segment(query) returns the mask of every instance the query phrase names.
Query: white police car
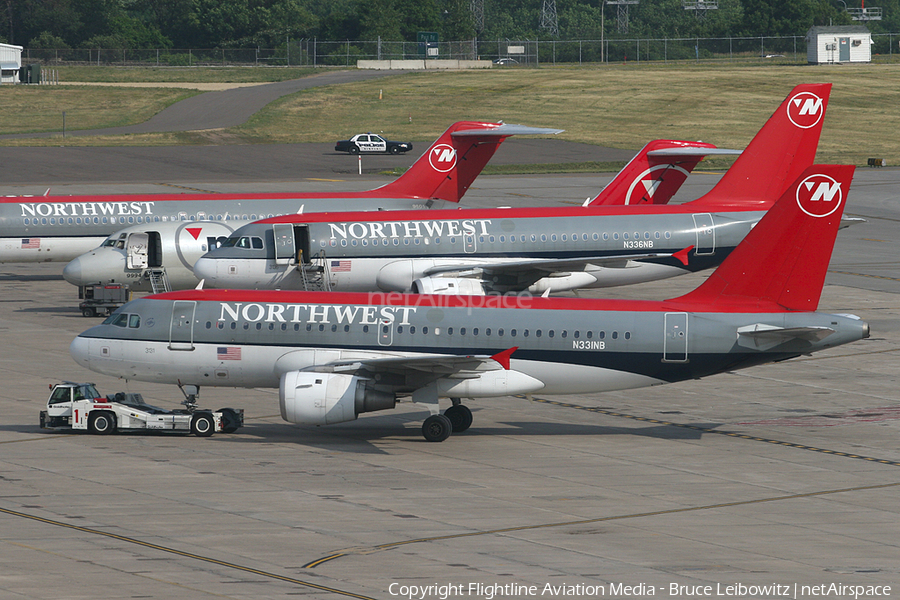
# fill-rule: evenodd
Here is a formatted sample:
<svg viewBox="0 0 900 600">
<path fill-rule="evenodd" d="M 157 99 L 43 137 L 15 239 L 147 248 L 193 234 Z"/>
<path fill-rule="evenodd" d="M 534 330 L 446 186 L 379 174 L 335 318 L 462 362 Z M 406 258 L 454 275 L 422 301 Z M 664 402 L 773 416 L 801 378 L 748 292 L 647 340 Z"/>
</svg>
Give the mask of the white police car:
<svg viewBox="0 0 900 600">
<path fill-rule="evenodd" d="M 412 150 L 413 146 L 410 142 L 398 142 L 387 140 L 379 135 L 368 133 L 363 134 L 358 134 L 347 140 L 343 140 L 336 142 L 335 151 L 342 152 L 347 152 L 351 154 L 368 153 L 384 153 L 399 154 Z"/>
</svg>

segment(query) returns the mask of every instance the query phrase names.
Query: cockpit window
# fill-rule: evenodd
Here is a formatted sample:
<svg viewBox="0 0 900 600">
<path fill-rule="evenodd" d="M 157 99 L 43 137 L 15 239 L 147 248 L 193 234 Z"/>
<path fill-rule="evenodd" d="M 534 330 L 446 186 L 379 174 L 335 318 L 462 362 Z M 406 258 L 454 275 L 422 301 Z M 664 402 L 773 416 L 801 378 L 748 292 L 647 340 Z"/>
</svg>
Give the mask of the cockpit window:
<svg viewBox="0 0 900 600">
<path fill-rule="evenodd" d="M 128 328 L 136 328 L 140 327 L 140 315 L 136 314 L 130 314 L 128 317 Z"/>
<path fill-rule="evenodd" d="M 129 318 L 129 315 L 126 313 L 122 313 L 114 316 L 116 317 L 111 320 L 110 324 L 119 327 L 127 327 Z"/>
<path fill-rule="evenodd" d="M 261 249 L 264 247 L 262 238 L 247 236 L 236 236 L 227 238 L 222 244 L 221 247 L 225 248 L 229 248 L 233 247 L 249 249 Z"/>
</svg>

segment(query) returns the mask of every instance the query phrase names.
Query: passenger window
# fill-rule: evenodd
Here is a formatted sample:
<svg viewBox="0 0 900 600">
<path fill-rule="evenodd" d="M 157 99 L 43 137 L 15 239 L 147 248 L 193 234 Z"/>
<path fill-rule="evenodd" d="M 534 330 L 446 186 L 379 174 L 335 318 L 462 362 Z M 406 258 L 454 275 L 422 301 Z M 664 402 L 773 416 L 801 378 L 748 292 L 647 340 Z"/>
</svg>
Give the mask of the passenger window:
<svg viewBox="0 0 900 600">
<path fill-rule="evenodd" d="M 504 334 L 504 329 L 500 328 L 499 330 L 498 328 L 498 336 L 502 337 Z"/>
<path fill-rule="evenodd" d="M 460 328 L 460 335 L 466 335 L 466 328 Z"/>
<path fill-rule="evenodd" d="M 627 331 L 624 333 L 624 337 L 626 340 L 630 340 L 631 336 L 631 333 Z"/>
<path fill-rule="evenodd" d="M 485 333 L 485 335 L 490 336 L 492 330 L 490 328 L 486 328 Z"/>
<path fill-rule="evenodd" d="M 550 330 L 548 333 L 548 336 L 551 338 L 553 338 L 555 334 L 554 330 Z"/>
<path fill-rule="evenodd" d="M 614 340 L 618 338 L 618 333 L 617 331 L 613 331 L 611 336 Z"/>
<path fill-rule="evenodd" d="M 427 326 L 422 328 L 422 332 L 423 334 L 427 334 L 428 332 L 428 328 Z"/>
</svg>

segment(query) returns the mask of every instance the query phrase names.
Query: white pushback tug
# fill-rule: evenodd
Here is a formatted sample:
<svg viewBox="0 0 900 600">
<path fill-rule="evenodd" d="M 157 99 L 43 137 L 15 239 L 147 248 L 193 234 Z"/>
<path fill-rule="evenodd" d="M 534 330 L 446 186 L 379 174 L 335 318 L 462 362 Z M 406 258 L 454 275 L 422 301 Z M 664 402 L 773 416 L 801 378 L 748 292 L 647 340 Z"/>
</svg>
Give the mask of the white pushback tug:
<svg viewBox="0 0 900 600">
<path fill-rule="evenodd" d="M 215 432 L 232 433 L 243 425 L 243 409 L 222 408 L 217 411 L 197 408 L 195 402 L 196 395 L 184 388 L 186 409 L 168 410 L 146 404 L 139 393 L 118 393 L 103 397 L 92 383 L 65 382 L 53 385 L 46 409 L 40 412 L 40 428 L 45 429 L 59 429 L 86 430 L 93 434 L 106 435 L 118 431 L 150 430 L 190 432 L 199 437 L 209 437 Z"/>
</svg>

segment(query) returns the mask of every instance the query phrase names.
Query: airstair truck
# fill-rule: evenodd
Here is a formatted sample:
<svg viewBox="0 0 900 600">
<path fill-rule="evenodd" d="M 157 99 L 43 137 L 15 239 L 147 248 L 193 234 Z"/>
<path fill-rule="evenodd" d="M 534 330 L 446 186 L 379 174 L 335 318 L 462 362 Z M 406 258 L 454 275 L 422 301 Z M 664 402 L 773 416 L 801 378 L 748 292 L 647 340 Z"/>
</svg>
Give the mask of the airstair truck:
<svg viewBox="0 0 900 600">
<path fill-rule="evenodd" d="M 97 435 L 107 435 L 117 431 L 152 430 L 189 432 L 200 437 L 210 437 L 214 432 L 231 433 L 243 425 L 243 409 L 222 408 L 217 411 L 196 408 L 191 401 L 185 402 L 186 409 L 168 410 L 152 406 L 144 402 L 141 394 L 121 392 L 103 397 L 92 383 L 80 383 L 64 382 L 53 386 L 46 408 L 40 412 L 40 428 L 45 429 L 61 429 L 84 430 Z"/>
</svg>

